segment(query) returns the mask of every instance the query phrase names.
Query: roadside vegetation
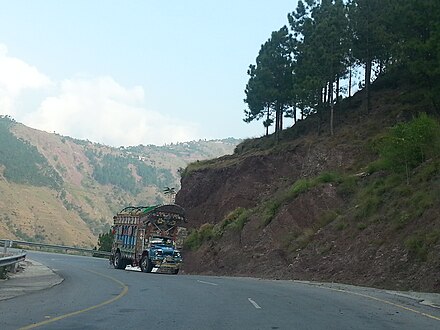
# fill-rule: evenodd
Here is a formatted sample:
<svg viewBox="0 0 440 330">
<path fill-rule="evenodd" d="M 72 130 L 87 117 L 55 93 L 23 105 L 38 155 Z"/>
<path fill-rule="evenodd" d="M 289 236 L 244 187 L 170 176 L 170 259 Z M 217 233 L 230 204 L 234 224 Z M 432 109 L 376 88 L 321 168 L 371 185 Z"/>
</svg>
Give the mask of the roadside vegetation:
<svg viewBox="0 0 440 330">
<path fill-rule="evenodd" d="M 247 221 L 248 222 L 250 217 L 254 211 L 245 209 L 240 207 L 231 212 L 219 223 L 214 225 L 209 223 L 203 224 L 200 228 L 191 230 L 189 234 L 184 243 L 184 247 L 191 250 L 197 250 L 203 243 L 211 241 L 216 241 L 222 237 L 227 231 L 233 231 L 240 232 L 243 228 Z"/>
<path fill-rule="evenodd" d="M 433 207 L 440 204 L 440 125 L 438 120 L 423 113 L 410 121 L 399 123 L 377 135 L 367 146 L 376 156 L 376 160 L 365 166 L 361 172 L 346 173 L 324 172 L 315 177 L 299 179 L 289 186 L 278 191 L 257 206 L 251 209 L 237 208 L 216 224 L 205 223 L 200 228 L 192 230 L 185 243 L 186 249 L 197 250 L 206 242 L 218 242 L 227 231 L 241 231 L 250 219 L 258 219 L 261 230 L 269 225 L 278 215 L 282 208 L 296 201 L 301 195 L 329 184 L 335 185 L 338 196 L 344 200 L 345 207 L 341 209 L 337 208 L 327 210 L 307 228 L 290 230 L 286 232 L 282 239 L 282 246 L 291 253 L 305 248 L 312 241 L 316 232 L 328 225 L 339 231 L 349 230 L 362 231 L 372 225 L 380 223 L 385 224 L 390 233 L 397 233 L 421 217 Z M 426 261 L 432 251 L 432 247 L 440 241 L 440 231 L 421 228 L 404 238 L 403 244 L 410 254 L 419 260 Z"/>
</svg>

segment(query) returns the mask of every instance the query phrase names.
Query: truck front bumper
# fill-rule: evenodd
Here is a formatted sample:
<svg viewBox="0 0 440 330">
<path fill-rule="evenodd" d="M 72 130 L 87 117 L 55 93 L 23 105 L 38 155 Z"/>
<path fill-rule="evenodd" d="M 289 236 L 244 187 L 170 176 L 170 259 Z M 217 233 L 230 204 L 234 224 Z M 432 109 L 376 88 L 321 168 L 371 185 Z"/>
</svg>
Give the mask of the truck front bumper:
<svg viewBox="0 0 440 330">
<path fill-rule="evenodd" d="M 152 259 L 152 261 L 155 267 L 162 269 L 168 269 L 172 270 L 179 269 L 182 263 L 182 260 L 180 259 L 178 260 L 166 258 L 162 258 L 164 259 Z"/>
</svg>

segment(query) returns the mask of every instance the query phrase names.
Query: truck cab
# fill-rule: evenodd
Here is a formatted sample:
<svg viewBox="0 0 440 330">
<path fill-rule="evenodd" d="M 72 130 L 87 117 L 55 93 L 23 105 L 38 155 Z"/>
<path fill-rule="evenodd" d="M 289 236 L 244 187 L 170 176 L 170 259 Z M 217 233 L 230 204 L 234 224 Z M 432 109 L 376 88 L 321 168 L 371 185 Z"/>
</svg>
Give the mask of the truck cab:
<svg viewBox="0 0 440 330">
<path fill-rule="evenodd" d="M 141 270 L 144 272 L 150 272 L 154 267 L 169 271 L 174 274 L 177 274 L 180 268 L 182 261 L 182 257 L 180 251 L 176 248 L 174 240 L 170 237 L 153 235 L 146 240 L 146 247 L 147 247 L 143 253 L 140 264 Z"/>
</svg>

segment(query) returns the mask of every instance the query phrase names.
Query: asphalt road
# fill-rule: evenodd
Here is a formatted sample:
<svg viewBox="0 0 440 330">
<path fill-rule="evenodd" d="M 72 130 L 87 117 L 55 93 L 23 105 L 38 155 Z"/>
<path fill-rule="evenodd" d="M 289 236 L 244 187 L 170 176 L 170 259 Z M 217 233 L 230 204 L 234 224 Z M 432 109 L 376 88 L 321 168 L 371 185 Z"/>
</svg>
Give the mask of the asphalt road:
<svg viewBox="0 0 440 330">
<path fill-rule="evenodd" d="M 327 329 L 440 329 L 440 309 L 420 305 L 414 300 L 389 294 L 384 291 L 363 288 L 347 290 L 286 281 L 272 281 L 247 278 L 237 278 L 156 274 L 147 274 L 131 270 L 116 270 L 110 267 L 107 260 L 94 258 L 30 252 L 28 258 L 42 262 L 65 279 L 62 283 L 51 288 L 0 302 L 0 329 L 114 329 Z"/>
</svg>

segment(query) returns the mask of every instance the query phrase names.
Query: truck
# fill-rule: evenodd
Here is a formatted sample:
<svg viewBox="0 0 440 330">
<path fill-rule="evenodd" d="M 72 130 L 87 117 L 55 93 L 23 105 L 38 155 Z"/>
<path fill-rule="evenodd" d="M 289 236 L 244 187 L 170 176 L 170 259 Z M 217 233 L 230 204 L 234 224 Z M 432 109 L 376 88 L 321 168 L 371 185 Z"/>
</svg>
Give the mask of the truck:
<svg viewBox="0 0 440 330">
<path fill-rule="evenodd" d="M 184 238 L 186 237 L 186 229 L 184 225 L 187 221 L 185 215 L 185 211 L 181 206 L 174 204 L 164 204 L 166 205 L 143 206 L 129 206 L 124 208 L 113 217 L 114 223 L 112 229 L 114 235 L 114 239 L 111 252 L 110 261 L 116 269 L 125 269 L 128 264 L 134 267 L 140 267 L 143 272 L 150 273 L 155 267 L 159 271 L 177 274 L 183 262 L 183 258 L 179 249 L 182 247 Z"/>
</svg>

